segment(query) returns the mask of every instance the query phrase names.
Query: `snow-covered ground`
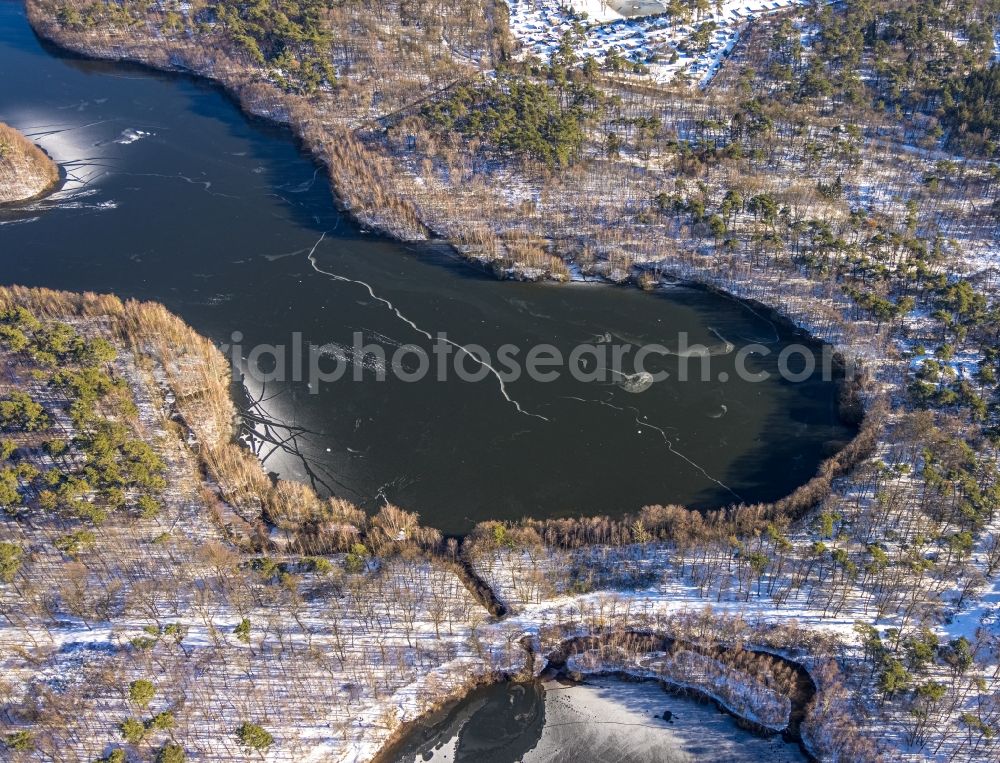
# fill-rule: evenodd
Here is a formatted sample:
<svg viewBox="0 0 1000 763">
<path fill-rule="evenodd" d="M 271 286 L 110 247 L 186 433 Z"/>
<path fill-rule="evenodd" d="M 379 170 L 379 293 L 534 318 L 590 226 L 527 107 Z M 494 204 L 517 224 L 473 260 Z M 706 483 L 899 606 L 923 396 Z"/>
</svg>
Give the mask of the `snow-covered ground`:
<svg viewBox="0 0 1000 763">
<path fill-rule="evenodd" d="M 761 16 L 805 4 L 807 0 L 730 0 L 713 5 L 710 10 L 689 20 L 673 19 L 664 13 L 664 3 L 647 0 L 628 2 L 604 2 L 600 0 L 509 0 L 511 30 L 523 46 L 524 52 L 547 61 L 558 49 L 566 33 L 583 32 L 574 38 L 574 48 L 579 59 L 596 58 L 601 62 L 612 50 L 628 62 L 642 65 L 656 81 L 667 82 L 682 74 L 703 86 L 708 84 L 737 42 L 741 33 L 750 22 Z M 700 49 L 692 44 L 695 33 L 704 24 L 715 25 L 708 37 L 707 47 Z"/>
</svg>

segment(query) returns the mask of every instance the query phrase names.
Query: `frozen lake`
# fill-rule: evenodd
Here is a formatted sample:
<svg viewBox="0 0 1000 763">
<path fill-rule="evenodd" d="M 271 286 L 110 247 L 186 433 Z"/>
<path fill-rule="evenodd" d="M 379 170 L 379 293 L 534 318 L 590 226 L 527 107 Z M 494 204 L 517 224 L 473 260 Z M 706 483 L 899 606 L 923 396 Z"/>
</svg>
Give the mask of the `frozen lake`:
<svg viewBox="0 0 1000 763">
<path fill-rule="evenodd" d="M 417 729 L 390 758 L 395 763 L 417 763 L 421 761 L 447 761 L 458 763 L 574 763 L 582 761 L 616 761 L 634 763 L 796 763 L 806 760 L 797 746 L 784 742 L 780 736 L 761 738 L 741 729 L 732 717 L 720 712 L 713 705 L 668 695 L 656 682 L 627 682 L 609 677 L 597 677 L 580 684 L 562 684 L 555 682 L 516 684 L 502 683 L 477 691 L 438 718 L 437 723 Z M 669 723 L 662 718 L 665 709 L 674 715 Z"/>
<path fill-rule="evenodd" d="M 854 433 L 836 417 L 837 386 L 815 377 L 793 384 L 775 377 L 778 351 L 797 339 L 767 314 L 703 291 L 675 287 L 653 294 L 598 284 L 540 285 L 500 282 L 459 260 L 443 245 L 403 245 L 363 231 L 335 209 L 324 173 L 302 155 L 286 131 L 245 117 L 220 90 L 190 78 L 61 55 L 39 44 L 17 3 L 0 0 L 0 66 L 11 75 L 0 90 L 0 117 L 34 138 L 69 174 L 65 189 L 42 202 L 0 211 L 0 281 L 161 301 L 219 344 L 238 344 L 237 364 L 256 347 L 285 347 L 289 366 L 296 347 L 316 350 L 325 369 L 339 362 L 352 366 L 341 380 L 324 384 L 285 367 L 284 380 L 245 380 L 252 414 L 247 439 L 272 471 L 374 509 L 385 499 L 419 513 L 425 523 L 459 535 L 483 520 L 634 512 L 647 504 L 679 503 L 699 508 L 776 499 L 812 477 L 820 460 Z M 651 358 L 650 368 L 671 378 L 652 384 L 620 375 L 598 380 L 502 380 L 476 359 L 512 344 L 523 354 L 544 343 L 568 357 L 579 344 L 641 346 L 659 342 L 675 354 Z M 432 373 L 418 380 L 376 379 L 386 365 L 354 351 L 356 339 L 391 356 L 406 346 L 432 352 L 441 331 L 476 381 Z M 710 379 L 679 380 L 680 342 L 707 346 L 711 356 Z M 736 365 L 743 349 L 759 342 L 771 354 L 747 356 L 749 368 L 773 374 L 765 383 L 739 380 Z"/>
</svg>

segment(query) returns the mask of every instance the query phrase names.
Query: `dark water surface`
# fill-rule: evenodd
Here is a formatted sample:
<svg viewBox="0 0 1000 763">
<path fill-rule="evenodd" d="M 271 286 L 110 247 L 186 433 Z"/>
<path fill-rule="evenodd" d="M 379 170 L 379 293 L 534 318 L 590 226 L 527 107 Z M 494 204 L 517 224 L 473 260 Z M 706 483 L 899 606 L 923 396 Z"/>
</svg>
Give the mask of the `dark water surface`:
<svg viewBox="0 0 1000 763">
<path fill-rule="evenodd" d="M 653 295 L 596 284 L 538 285 L 497 282 L 437 246 L 407 246 L 365 233 L 334 208 L 328 182 L 283 130 L 244 117 L 218 89 L 190 78 L 152 73 L 136 67 L 80 60 L 43 47 L 31 32 L 19 3 L 0 0 L 0 118 L 32 136 L 66 169 L 70 181 L 60 194 L 22 209 L 0 211 L 0 281 L 159 300 L 220 345 L 240 331 L 244 349 L 262 343 L 288 346 L 299 331 L 305 344 L 323 348 L 327 363 L 350 354 L 355 332 L 392 352 L 401 344 L 432 348 L 426 334 L 444 333 L 458 345 L 478 344 L 491 354 L 508 342 L 525 352 L 537 343 L 551 343 L 566 352 L 581 342 L 658 342 L 675 349 L 679 332 L 720 352 L 731 342 L 735 351 L 712 357 L 712 383 L 665 381 L 638 393 L 617 382 L 535 382 L 523 377 L 502 387 L 491 373 L 476 383 L 457 379 L 377 382 L 369 369 L 364 380 L 308 385 L 308 380 L 247 385 L 252 397 L 265 399 L 257 412 L 279 423 L 258 433 L 283 444 L 256 441 L 269 469 L 372 508 L 385 498 L 420 513 L 425 523 L 460 534 L 482 519 L 629 512 L 651 503 L 682 503 L 697 507 L 776 499 L 808 479 L 833 442 L 853 434 L 836 420 L 836 385 L 815 380 L 804 383 L 716 381 L 720 371 L 734 377 L 735 356 L 743 345 L 763 341 L 775 354 L 753 359 L 752 368 L 774 370 L 777 351 L 795 337 L 763 316 L 725 298 L 681 287 Z M 659 361 L 676 372 L 677 357 Z M 469 371 L 482 370 L 466 356 Z"/>
</svg>

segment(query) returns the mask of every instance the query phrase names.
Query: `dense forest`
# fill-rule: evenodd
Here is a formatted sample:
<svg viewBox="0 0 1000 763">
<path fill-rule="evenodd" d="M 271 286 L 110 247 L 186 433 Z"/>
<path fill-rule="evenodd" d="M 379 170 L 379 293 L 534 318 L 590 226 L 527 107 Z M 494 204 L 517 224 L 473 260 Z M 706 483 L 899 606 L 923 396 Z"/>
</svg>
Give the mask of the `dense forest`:
<svg viewBox="0 0 1000 763">
<path fill-rule="evenodd" d="M 66 323 L 40 321 L 24 308 L 10 308 L 0 314 L 0 341 L 11 351 L 37 367 L 36 376 L 47 376 L 46 387 L 61 400 L 62 413 L 72 422 L 75 434 L 70 442 L 60 435 L 64 430 L 42 404 L 21 389 L 0 397 L 0 432 L 21 434 L 21 441 L 0 439 L 0 450 L 6 463 L 0 474 L 0 503 L 7 506 L 33 506 L 87 520 L 90 525 L 103 525 L 111 511 L 133 511 L 152 517 L 159 511 L 158 493 L 165 487 L 164 464 L 149 444 L 135 437 L 121 419 L 133 419 L 138 414 L 124 381 L 107 372 L 116 356 L 115 348 L 104 338 L 84 338 Z M 39 447 L 53 460 L 52 468 L 40 470 L 22 457 L 22 447 Z M 84 529 L 68 535 L 61 541 L 70 551 L 84 542 L 93 542 L 94 534 Z"/>
<path fill-rule="evenodd" d="M 425 107 L 423 112 L 431 124 L 440 129 L 457 131 L 466 137 L 479 139 L 501 151 L 517 157 L 529 157 L 551 167 L 564 167 L 580 155 L 585 138 L 584 125 L 599 112 L 599 95 L 592 87 L 574 86 L 558 91 L 544 83 L 534 83 L 517 76 L 506 76 L 471 88 L 457 87 L 446 98 Z"/>
<path fill-rule="evenodd" d="M 951 84 L 943 93 L 944 121 L 949 127 L 954 138 L 952 142 L 978 149 L 988 155 L 998 153 L 997 138 L 1000 133 L 1000 64 L 994 63 L 987 69 L 975 69 L 963 80 Z"/>
<path fill-rule="evenodd" d="M 814 5 L 813 17 L 818 29 L 814 52 L 802 57 L 802 47 L 789 38 L 786 59 L 790 62 L 789 73 L 797 78 L 796 95 L 801 98 L 839 99 L 846 103 L 871 102 L 900 116 L 920 113 L 932 116 L 951 129 L 947 137 L 952 146 L 979 149 L 991 155 L 997 148 L 989 130 L 996 118 L 989 99 L 979 99 L 988 93 L 989 63 L 996 53 L 994 35 L 1000 16 L 1000 5 L 993 0 L 947 3 L 918 0 L 909 3 L 847 1 L 842 8 L 829 5 Z"/>
</svg>

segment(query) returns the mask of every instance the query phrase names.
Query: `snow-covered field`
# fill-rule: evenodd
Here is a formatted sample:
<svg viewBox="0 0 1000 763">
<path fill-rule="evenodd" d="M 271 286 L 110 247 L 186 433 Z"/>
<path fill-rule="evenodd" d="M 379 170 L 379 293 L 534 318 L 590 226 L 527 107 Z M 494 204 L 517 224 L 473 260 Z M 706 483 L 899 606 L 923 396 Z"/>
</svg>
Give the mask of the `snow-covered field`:
<svg viewBox="0 0 1000 763">
<path fill-rule="evenodd" d="M 575 54 L 581 59 L 594 58 L 601 62 L 611 51 L 632 64 L 642 65 L 657 82 L 668 82 L 679 76 L 685 76 L 704 87 L 709 83 L 733 48 L 747 25 L 761 16 L 805 4 L 806 0 L 730 0 L 714 4 L 707 12 L 689 19 L 674 19 L 664 14 L 664 3 L 646 0 L 629 2 L 604 2 L 600 0 L 509 0 L 511 30 L 522 45 L 525 54 L 535 55 L 546 61 L 558 50 L 565 34 L 573 34 Z M 707 43 L 703 46 L 694 44 L 695 33 L 704 24 L 708 24 Z"/>
</svg>

